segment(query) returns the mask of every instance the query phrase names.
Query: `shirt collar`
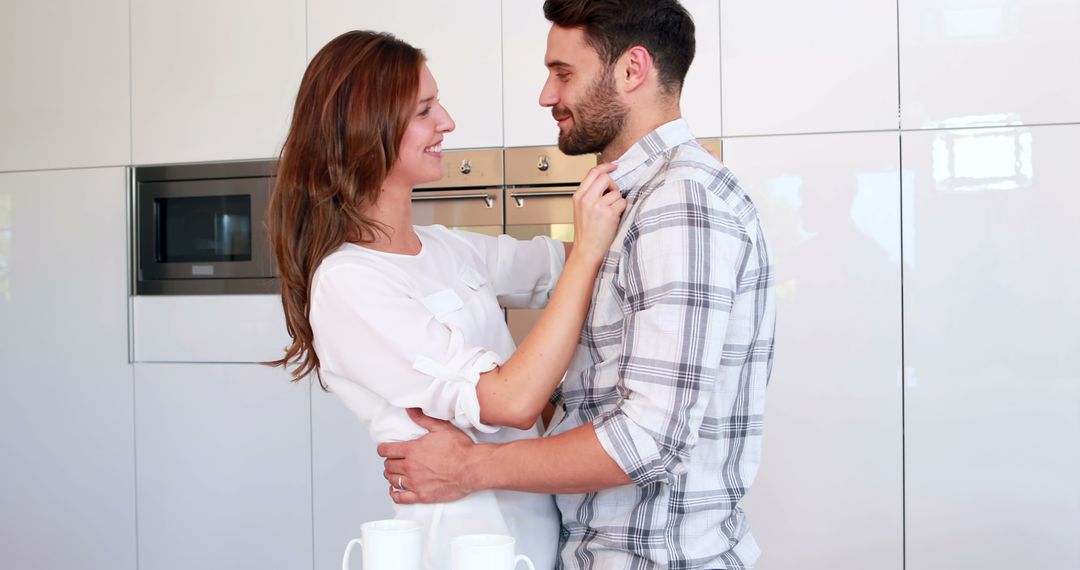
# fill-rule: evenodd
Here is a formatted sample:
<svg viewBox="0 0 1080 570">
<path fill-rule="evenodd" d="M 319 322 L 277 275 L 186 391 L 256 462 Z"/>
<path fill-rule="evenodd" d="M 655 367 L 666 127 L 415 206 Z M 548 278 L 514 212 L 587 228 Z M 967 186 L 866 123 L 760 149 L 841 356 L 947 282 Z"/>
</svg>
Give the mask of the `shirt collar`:
<svg viewBox="0 0 1080 570">
<path fill-rule="evenodd" d="M 647 134 L 633 145 L 616 161 L 618 168 L 613 174 L 613 179 L 620 189 L 624 197 L 638 184 L 642 176 L 657 157 L 678 145 L 695 140 L 685 120 L 680 118 L 664 124 Z"/>
</svg>

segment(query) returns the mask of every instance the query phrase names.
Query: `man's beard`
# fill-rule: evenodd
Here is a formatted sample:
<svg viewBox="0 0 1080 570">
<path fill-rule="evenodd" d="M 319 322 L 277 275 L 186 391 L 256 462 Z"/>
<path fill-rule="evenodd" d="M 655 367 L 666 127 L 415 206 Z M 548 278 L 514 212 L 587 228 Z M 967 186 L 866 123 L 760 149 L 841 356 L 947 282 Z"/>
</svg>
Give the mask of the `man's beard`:
<svg viewBox="0 0 1080 570">
<path fill-rule="evenodd" d="M 629 110 L 618 100 L 614 84 L 613 70 L 607 67 L 589 87 L 573 114 L 573 127 L 564 132 L 560 131 L 558 142 L 559 150 L 568 155 L 577 155 L 601 152 L 621 133 Z M 552 110 L 553 116 L 558 117 L 571 114 L 566 107 L 557 107 Z"/>
</svg>

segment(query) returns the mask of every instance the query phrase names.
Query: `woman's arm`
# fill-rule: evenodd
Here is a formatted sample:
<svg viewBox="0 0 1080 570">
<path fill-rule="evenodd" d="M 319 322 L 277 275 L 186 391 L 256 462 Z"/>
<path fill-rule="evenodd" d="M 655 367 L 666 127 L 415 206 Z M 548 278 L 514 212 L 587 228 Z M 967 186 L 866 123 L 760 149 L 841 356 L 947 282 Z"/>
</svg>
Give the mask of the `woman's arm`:
<svg viewBox="0 0 1080 570">
<path fill-rule="evenodd" d="M 616 232 L 621 214 L 626 203 L 608 174 L 615 169 L 614 165 L 604 164 L 591 169 L 574 195 L 575 247 L 567 247 L 568 257 L 561 276 L 539 321 L 513 355 L 499 367 L 481 374 L 476 388 L 482 423 L 526 429 L 533 426 L 568 367 L 578 343 L 583 323 L 590 304 L 594 281 Z"/>
</svg>

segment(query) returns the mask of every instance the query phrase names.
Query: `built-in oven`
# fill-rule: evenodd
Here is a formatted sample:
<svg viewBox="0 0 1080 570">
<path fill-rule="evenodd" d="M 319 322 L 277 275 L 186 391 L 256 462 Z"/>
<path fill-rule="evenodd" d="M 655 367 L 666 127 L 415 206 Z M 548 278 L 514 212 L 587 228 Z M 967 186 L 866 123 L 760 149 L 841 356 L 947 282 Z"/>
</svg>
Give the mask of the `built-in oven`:
<svg viewBox="0 0 1080 570">
<path fill-rule="evenodd" d="M 505 154 L 506 166 L 506 220 L 505 233 L 519 239 L 528 239 L 541 235 L 572 243 L 574 237 L 572 195 L 590 168 L 596 165 L 596 155 L 566 156 L 555 147 L 520 147 L 507 149 Z M 516 343 L 520 344 L 539 318 L 540 310 L 509 309 L 507 315 L 509 328 Z"/>
<path fill-rule="evenodd" d="M 416 187 L 412 195 L 413 209 L 413 224 L 418 225 L 440 224 L 452 229 L 465 230 L 494 236 L 503 232 L 503 154 L 502 149 L 444 151 L 442 159 L 445 173 L 443 179 Z"/>
<path fill-rule="evenodd" d="M 174 295 L 240 293 L 277 293 L 275 268 L 265 221 L 276 168 L 275 161 L 242 162 L 135 167 L 132 174 L 134 229 L 134 289 L 137 295 Z"/>
</svg>

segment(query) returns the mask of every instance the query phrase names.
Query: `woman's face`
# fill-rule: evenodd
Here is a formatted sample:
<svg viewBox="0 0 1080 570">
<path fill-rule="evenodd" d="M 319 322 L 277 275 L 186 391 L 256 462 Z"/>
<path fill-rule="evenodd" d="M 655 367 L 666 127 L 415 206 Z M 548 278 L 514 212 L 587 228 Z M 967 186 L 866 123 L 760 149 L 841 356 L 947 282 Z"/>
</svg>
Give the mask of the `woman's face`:
<svg viewBox="0 0 1080 570">
<path fill-rule="evenodd" d="M 442 143 L 444 134 L 454 130 L 455 123 L 437 98 L 438 92 L 437 85 L 426 64 L 421 67 L 417 101 L 413 113 L 400 143 L 397 159 L 388 176 L 388 180 L 406 185 L 411 188 L 416 185 L 441 179 L 444 174 L 441 160 L 442 156 Z"/>
</svg>

